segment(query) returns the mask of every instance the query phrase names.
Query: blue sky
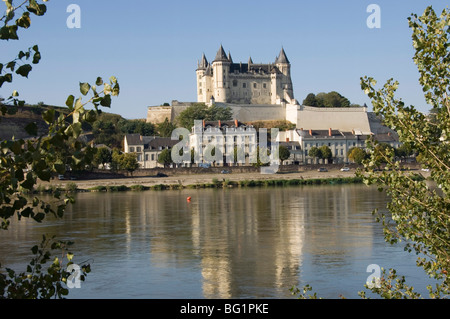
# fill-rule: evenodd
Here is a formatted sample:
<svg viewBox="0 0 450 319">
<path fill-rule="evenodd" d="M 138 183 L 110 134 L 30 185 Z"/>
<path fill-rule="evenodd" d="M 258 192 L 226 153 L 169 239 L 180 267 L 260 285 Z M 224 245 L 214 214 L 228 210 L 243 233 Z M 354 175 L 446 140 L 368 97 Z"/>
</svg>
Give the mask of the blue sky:
<svg viewBox="0 0 450 319">
<path fill-rule="evenodd" d="M 13 90 L 19 91 L 20 97 L 30 103 L 43 102 L 54 105 L 63 105 L 68 95 L 79 96 L 78 82 L 94 83 L 97 76 L 108 78 L 113 75 L 118 78 L 121 88 L 120 96 L 114 100 L 110 111 L 131 119 L 146 117 L 147 107 L 177 100 L 182 101 L 196 101 L 195 68 L 203 52 L 211 62 L 220 45 L 230 52 L 235 62 L 247 62 L 250 55 L 255 63 L 272 63 L 283 46 L 290 61 L 295 98 L 301 103 L 308 93 L 337 91 L 354 103 L 371 105 L 360 88 L 360 77 L 366 75 L 374 77 L 380 85 L 392 77 L 400 82 L 398 97 L 424 111 L 428 110 L 418 80 L 418 72 L 412 60 L 411 32 L 406 19 L 413 13 L 421 14 L 431 4 L 439 14 L 445 6 L 447 1 L 401 0 L 318 0 L 314 1 L 282 0 L 173 1 L 132 0 L 128 1 L 86 0 L 51 0 L 46 3 L 48 8 L 47 14 L 42 17 L 32 16 L 31 29 L 19 31 L 20 41 L 1 41 L 1 63 L 14 58 L 19 51 L 38 43 L 42 56 L 41 62 L 35 66 L 27 79 L 16 76 L 12 84 L 4 84 L 0 91 L 0 96 L 7 98 Z M 370 14 L 365 10 L 372 3 L 381 7 L 381 29 L 370 29 L 365 22 Z M 77 4 L 81 10 L 81 28 L 68 28 L 66 22 L 69 15 L 66 8 L 71 4 Z"/>
</svg>

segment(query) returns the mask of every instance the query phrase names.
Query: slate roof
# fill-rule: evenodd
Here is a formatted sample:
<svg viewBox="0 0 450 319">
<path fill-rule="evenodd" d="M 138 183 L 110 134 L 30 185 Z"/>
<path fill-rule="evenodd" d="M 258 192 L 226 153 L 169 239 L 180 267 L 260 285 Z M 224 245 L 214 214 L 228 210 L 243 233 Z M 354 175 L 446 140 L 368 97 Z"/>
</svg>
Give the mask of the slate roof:
<svg viewBox="0 0 450 319">
<path fill-rule="evenodd" d="M 275 63 L 290 63 L 288 59 L 284 50 L 284 48 L 282 48 L 278 57 L 277 58 Z"/>
</svg>

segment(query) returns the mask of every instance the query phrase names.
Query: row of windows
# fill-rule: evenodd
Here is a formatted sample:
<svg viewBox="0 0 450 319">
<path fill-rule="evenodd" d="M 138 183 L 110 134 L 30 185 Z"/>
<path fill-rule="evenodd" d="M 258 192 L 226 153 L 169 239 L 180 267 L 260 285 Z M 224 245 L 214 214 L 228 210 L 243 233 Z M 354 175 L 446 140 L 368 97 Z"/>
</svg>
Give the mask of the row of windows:
<svg viewBox="0 0 450 319">
<path fill-rule="evenodd" d="M 339 149 L 341 150 L 335 150 L 335 152 L 334 156 L 337 157 L 340 153 L 340 156 L 344 156 L 344 149 Z M 307 150 L 303 151 L 305 152 L 305 156 L 309 156 L 309 151 Z"/>
<path fill-rule="evenodd" d="M 345 142 L 333 143 L 322 143 L 316 142 L 314 143 L 305 143 L 305 148 L 310 147 L 314 147 L 312 146 L 318 147 L 324 145 L 328 145 L 330 148 L 332 144 L 336 146 L 337 147 L 342 147 L 346 144 Z M 363 146 L 365 145 L 364 143 L 348 142 L 348 146 L 351 147 L 359 146 Z"/>
<path fill-rule="evenodd" d="M 233 87 L 237 87 L 238 86 L 238 82 L 237 80 L 233 80 L 233 84 L 232 82 Z M 253 88 L 255 89 L 259 88 L 259 87 L 258 83 L 253 83 Z M 262 83 L 262 88 L 265 89 L 267 88 L 267 83 Z M 243 84 L 242 82 L 242 87 L 245 88 L 247 88 L 247 84 L 245 81 Z"/>
</svg>

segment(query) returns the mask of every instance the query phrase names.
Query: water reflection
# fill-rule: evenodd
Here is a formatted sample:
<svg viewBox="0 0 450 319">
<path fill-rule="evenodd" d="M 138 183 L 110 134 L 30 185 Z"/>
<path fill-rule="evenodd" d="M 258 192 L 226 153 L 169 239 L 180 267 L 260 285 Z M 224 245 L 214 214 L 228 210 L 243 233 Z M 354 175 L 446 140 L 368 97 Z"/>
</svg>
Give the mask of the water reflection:
<svg viewBox="0 0 450 319">
<path fill-rule="evenodd" d="M 75 240 L 75 253 L 79 260 L 92 259 L 93 272 L 81 288 L 70 293 L 77 298 L 277 298 L 290 297 L 289 287 L 310 283 L 325 297 L 336 298 L 341 293 L 352 298 L 363 285 L 368 275 L 365 271 L 368 264 L 402 263 L 405 257 L 401 250 L 388 247 L 384 242 L 380 225 L 374 222 L 371 212 L 374 207 L 384 207 L 386 199 L 383 194 L 360 185 L 337 186 L 204 190 L 162 191 L 115 193 L 94 193 L 78 194 L 76 204 L 70 208 L 62 220 L 52 220 L 40 225 L 27 221 L 15 222 L 9 231 L 0 233 L 0 239 L 4 244 L 0 249 L 0 261 L 4 264 L 20 264 L 28 260 L 29 248 L 39 240 L 42 233 L 52 233 L 61 238 Z M 191 202 L 186 201 L 187 196 L 192 196 Z"/>
</svg>

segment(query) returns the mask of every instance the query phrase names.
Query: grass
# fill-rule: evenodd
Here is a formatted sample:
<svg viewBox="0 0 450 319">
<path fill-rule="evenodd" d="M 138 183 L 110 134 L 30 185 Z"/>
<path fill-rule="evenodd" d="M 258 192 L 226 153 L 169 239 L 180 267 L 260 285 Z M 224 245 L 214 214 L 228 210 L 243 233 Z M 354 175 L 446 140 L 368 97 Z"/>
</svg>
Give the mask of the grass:
<svg viewBox="0 0 450 319">
<path fill-rule="evenodd" d="M 152 190 L 156 191 L 167 190 L 196 189 L 219 188 L 242 187 L 240 188 L 251 187 L 282 187 L 291 186 L 314 185 L 354 184 L 363 182 L 361 177 L 347 177 L 345 178 L 327 178 L 305 179 L 284 179 L 262 180 L 253 180 L 231 181 L 227 179 L 220 181 L 216 178 L 213 179 L 211 183 L 201 183 L 185 185 L 179 184 L 159 184 L 151 186 L 135 185 L 128 187 L 124 185 L 116 186 L 96 186 L 88 189 L 88 191 L 95 192 L 108 192 L 131 191 L 141 191 Z"/>
</svg>

